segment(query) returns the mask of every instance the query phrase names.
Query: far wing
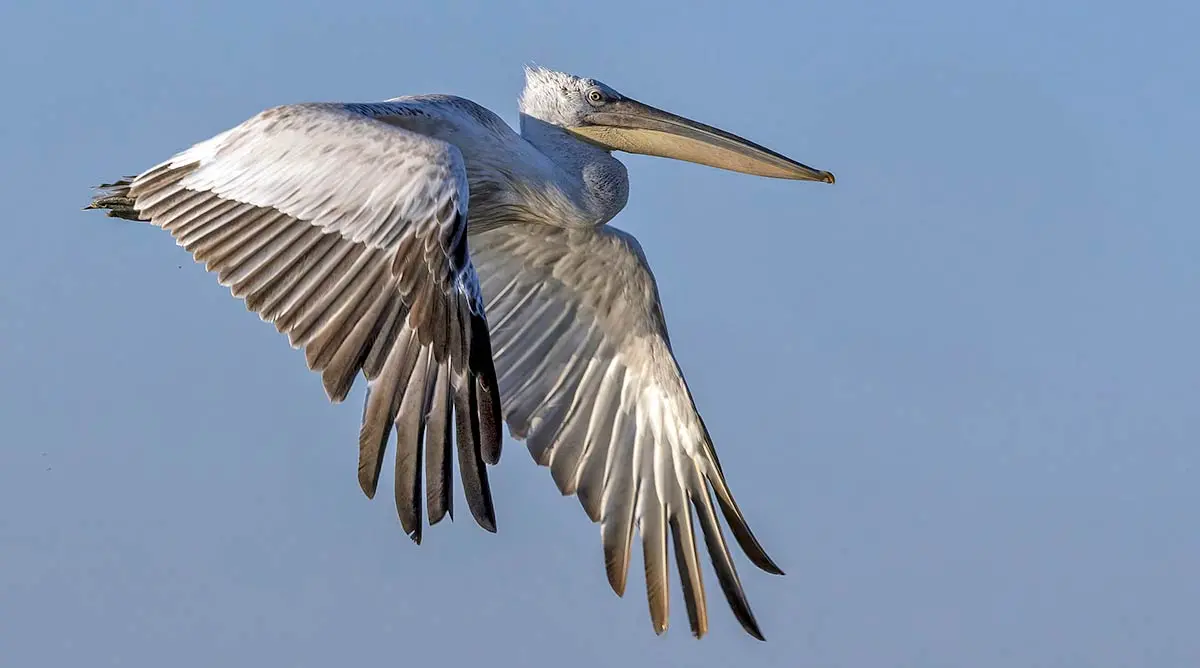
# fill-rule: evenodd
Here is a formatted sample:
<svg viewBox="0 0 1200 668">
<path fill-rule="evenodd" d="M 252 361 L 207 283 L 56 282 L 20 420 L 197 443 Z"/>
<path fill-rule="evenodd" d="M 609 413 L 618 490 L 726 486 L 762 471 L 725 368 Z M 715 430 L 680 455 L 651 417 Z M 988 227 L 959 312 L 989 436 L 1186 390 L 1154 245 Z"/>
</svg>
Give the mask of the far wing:
<svg viewBox="0 0 1200 668">
<path fill-rule="evenodd" d="M 388 439 L 397 431 L 396 504 L 405 531 L 419 543 L 421 536 L 421 470 L 423 445 L 427 469 L 429 522 L 435 523 L 452 510 L 451 420 L 456 426 L 460 471 L 471 512 L 482 527 L 495 531 L 494 512 L 484 464 L 498 461 L 501 440 L 498 392 L 478 280 L 466 247 L 467 183 L 462 157 L 454 146 L 376 120 L 409 111 L 403 104 L 294 104 L 271 109 L 127 181 L 114 184 L 88 208 L 110 208 L 110 215 L 145 220 L 166 230 L 252 310 L 287 334 L 292 346 L 304 349 L 309 367 L 321 373 L 330 400 L 342 401 L 360 372 L 369 380 L 360 434 L 359 482 L 367 496 L 374 496 Z"/>
<path fill-rule="evenodd" d="M 655 282 L 635 238 L 611 227 L 571 231 L 543 225 L 512 225 L 471 233 L 472 250 L 486 300 L 505 419 L 514 437 L 525 440 L 536 462 L 549 468 L 562 494 L 576 494 L 591 520 L 600 522 L 608 578 L 615 593 L 624 594 L 634 525 L 642 536 L 650 613 L 656 632 L 662 633 L 668 625 L 667 536 L 670 531 L 693 635 L 707 632 L 707 611 L 693 525 L 694 511 L 723 592 L 742 626 L 756 638 L 763 638 L 747 601 L 713 506 L 714 496 L 739 544 L 756 565 L 771 573 L 781 573 L 756 541 L 729 491 L 708 434 L 670 348 Z"/>
</svg>

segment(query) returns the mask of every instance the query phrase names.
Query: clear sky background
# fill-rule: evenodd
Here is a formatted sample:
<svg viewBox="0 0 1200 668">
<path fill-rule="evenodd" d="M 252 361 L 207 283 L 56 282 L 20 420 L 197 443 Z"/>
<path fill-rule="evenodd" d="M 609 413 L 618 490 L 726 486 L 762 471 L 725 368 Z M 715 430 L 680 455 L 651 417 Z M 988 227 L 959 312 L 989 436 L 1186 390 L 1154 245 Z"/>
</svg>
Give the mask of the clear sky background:
<svg viewBox="0 0 1200 668">
<path fill-rule="evenodd" d="M 1200 666 L 1200 217 L 1195 213 L 1200 10 L 1192 3 L 1014 2 L 602 2 L 207 1 L 23 2 L 1 6 L 0 189 L 6 211 L 0 262 L 0 666 L 428 665 L 641 666 L 1190 667 Z M 789 575 L 775 578 L 737 562 L 768 643 L 743 635 L 708 570 L 712 635 L 692 640 L 677 587 L 667 636 L 652 634 L 636 556 L 626 598 L 613 596 L 604 577 L 598 530 L 515 442 L 493 474 L 500 533 L 486 534 L 465 517 L 432 529 L 418 548 L 403 535 L 387 496 L 368 503 L 355 482 L 361 384 L 344 406 L 327 405 L 319 379 L 275 331 L 248 312 L 159 230 L 80 212 L 93 184 L 139 171 L 274 104 L 313 100 L 372 100 L 425 91 L 464 94 L 515 124 L 523 64 L 530 61 L 600 79 L 634 98 L 729 129 L 838 175 L 837 186 L 766 180 L 658 159 L 628 156 L 632 197 L 614 224 L 639 236 L 658 277 L 673 340 L 732 486 L 760 539 Z"/>
</svg>

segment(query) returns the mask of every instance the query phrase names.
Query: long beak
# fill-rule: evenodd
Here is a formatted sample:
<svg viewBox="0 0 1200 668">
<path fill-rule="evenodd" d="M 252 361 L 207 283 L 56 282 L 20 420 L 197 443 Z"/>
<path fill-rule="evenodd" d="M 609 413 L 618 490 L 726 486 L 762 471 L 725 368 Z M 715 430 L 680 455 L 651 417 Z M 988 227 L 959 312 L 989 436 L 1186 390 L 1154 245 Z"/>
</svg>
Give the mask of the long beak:
<svg viewBox="0 0 1200 668">
<path fill-rule="evenodd" d="M 585 125 L 569 128 L 574 133 L 591 142 L 608 149 L 677 159 L 728 170 L 766 177 L 834 183 L 835 179 L 832 173 L 807 166 L 755 143 L 719 129 L 625 98 L 621 98 L 606 104 L 587 116 Z"/>
</svg>

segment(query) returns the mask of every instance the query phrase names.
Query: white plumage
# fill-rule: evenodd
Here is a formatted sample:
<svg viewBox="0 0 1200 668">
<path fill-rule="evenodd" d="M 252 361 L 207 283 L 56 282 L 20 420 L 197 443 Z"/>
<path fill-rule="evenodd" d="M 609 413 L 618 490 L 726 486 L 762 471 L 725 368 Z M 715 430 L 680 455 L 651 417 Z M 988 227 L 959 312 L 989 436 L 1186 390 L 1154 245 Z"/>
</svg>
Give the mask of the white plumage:
<svg viewBox="0 0 1200 668">
<path fill-rule="evenodd" d="M 321 373 L 331 400 L 341 401 L 360 372 L 369 382 L 360 440 L 359 483 L 373 497 L 388 437 L 396 431 L 396 503 L 405 530 L 420 542 L 423 487 L 430 525 L 452 512 L 450 443 L 455 443 L 467 502 L 480 526 L 494 531 L 494 512 L 485 467 L 500 457 L 500 410 L 514 437 L 526 441 L 535 462 L 548 467 L 562 494 L 576 494 L 590 519 L 600 523 L 608 579 L 616 592 L 623 595 L 635 527 L 641 538 L 652 622 L 660 634 L 668 621 L 668 539 L 671 535 L 692 633 L 702 636 L 709 626 L 695 528 L 698 524 L 723 592 L 744 629 L 761 639 L 716 514 L 718 507 L 750 561 L 768 572 L 780 572 L 755 539 L 726 485 L 715 451 L 672 352 L 654 278 L 635 238 L 606 224 L 626 205 L 628 175 L 611 150 L 645 152 L 768 176 L 832 182 L 833 178 L 731 134 L 637 103 L 597 81 L 531 68 L 521 100 L 521 135 L 478 104 L 452 96 L 418 96 L 364 104 L 301 104 L 273 108 L 130 179 L 113 184 L 89 206 L 163 227 L 263 319 L 273 322 Z"/>
</svg>

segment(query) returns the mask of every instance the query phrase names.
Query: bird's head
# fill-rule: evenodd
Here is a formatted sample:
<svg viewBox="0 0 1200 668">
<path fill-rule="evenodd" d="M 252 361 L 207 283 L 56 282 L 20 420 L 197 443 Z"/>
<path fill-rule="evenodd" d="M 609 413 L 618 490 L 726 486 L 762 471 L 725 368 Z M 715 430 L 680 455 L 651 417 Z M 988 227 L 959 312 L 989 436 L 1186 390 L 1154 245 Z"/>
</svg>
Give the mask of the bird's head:
<svg viewBox="0 0 1200 668">
<path fill-rule="evenodd" d="M 602 82 L 537 67 L 527 67 L 526 84 L 520 100 L 521 113 L 539 121 L 562 128 L 583 140 L 606 149 L 671 158 L 759 176 L 834 183 L 834 174 L 804 165 L 753 142 L 716 128 L 655 108 L 624 96 Z"/>
</svg>

